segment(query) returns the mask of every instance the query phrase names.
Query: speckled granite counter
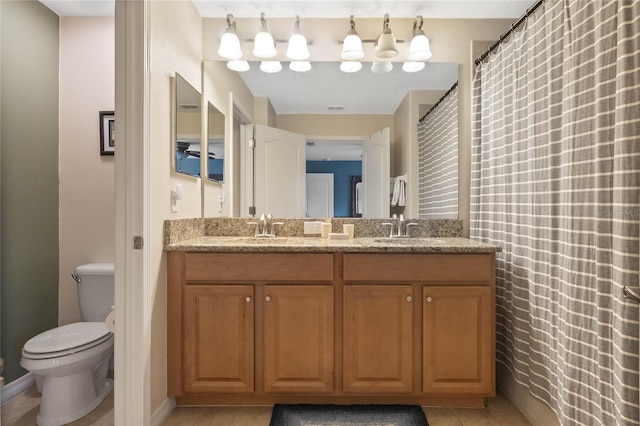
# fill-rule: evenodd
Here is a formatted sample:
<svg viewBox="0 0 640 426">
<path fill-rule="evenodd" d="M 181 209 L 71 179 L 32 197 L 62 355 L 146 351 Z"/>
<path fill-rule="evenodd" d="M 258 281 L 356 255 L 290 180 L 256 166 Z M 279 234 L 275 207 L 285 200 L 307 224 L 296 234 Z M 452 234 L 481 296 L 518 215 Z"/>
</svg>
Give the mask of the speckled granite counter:
<svg viewBox="0 0 640 426">
<path fill-rule="evenodd" d="M 326 238 L 312 237 L 286 237 L 264 238 L 223 236 L 205 236 L 169 244 L 164 248 L 168 251 L 210 252 L 360 252 L 375 253 L 379 252 L 390 253 L 483 253 L 500 251 L 500 247 L 462 238 L 355 238 L 351 240 L 330 240 Z"/>
<path fill-rule="evenodd" d="M 412 238 L 387 238 L 389 228 L 380 225 L 390 219 L 332 219 L 332 232 L 340 232 L 344 223 L 354 224 L 356 238 L 349 240 L 333 240 L 316 236 L 303 236 L 303 223 L 311 219 L 273 219 L 286 223 L 279 230 L 278 236 L 274 238 L 255 238 L 251 236 L 253 227 L 247 224 L 254 219 L 244 218 L 197 218 L 193 219 L 166 220 L 165 225 L 165 251 L 215 252 L 351 252 L 444 253 L 481 253 L 501 251 L 500 247 L 462 238 L 462 221 L 445 219 L 436 220 L 412 219 L 407 221 L 418 224 L 411 230 Z"/>
</svg>

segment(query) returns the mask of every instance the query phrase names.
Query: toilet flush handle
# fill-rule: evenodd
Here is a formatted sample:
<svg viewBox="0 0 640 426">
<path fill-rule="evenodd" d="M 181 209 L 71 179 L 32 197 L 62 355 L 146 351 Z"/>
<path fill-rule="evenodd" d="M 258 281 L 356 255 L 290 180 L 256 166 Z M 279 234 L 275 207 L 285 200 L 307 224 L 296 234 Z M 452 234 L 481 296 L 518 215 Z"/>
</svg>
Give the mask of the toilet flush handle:
<svg viewBox="0 0 640 426">
<path fill-rule="evenodd" d="M 82 278 L 78 275 L 74 273 L 72 273 L 71 276 L 79 285 L 82 281 Z"/>
</svg>

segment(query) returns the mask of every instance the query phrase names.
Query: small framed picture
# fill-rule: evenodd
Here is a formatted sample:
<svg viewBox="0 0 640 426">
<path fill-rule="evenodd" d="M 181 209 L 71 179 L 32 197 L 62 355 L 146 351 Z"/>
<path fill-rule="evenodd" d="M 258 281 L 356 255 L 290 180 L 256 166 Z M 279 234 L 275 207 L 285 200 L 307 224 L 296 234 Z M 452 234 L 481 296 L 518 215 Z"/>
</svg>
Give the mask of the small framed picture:
<svg viewBox="0 0 640 426">
<path fill-rule="evenodd" d="M 100 119 L 100 155 L 109 155 L 113 156 L 115 151 L 115 118 L 114 111 L 99 111 Z"/>
</svg>

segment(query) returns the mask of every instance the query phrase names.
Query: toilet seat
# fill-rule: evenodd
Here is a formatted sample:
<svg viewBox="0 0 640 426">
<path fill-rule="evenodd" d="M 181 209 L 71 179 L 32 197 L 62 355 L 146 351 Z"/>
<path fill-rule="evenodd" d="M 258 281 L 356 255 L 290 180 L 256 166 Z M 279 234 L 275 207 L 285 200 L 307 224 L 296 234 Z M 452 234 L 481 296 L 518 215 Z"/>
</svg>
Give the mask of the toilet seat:
<svg viewBox="0 0 640 426">
<path fill-rule="evenodd" d="M 83 351 L 98 345 L 111 337 L 111 333 L 103 322 L 81 322 L 64 325 L 41 333 L 27 341 L 23 348 L 22 353 L 23 357 L 30 359 L 43 359 L 59 357 Z"/>
</svg>

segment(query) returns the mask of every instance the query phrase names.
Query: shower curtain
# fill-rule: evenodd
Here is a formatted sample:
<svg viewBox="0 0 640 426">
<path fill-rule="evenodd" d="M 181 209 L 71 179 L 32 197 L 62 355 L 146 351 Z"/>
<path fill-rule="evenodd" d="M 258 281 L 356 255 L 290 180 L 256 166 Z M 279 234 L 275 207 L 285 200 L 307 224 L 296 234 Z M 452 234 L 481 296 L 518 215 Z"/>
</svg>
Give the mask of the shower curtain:
<svg viewBox="0 0 640 426">
<path fill-rule="evenodd" d="M 417 127 L 418 137 L 418 209 L 420 218 L 445 219 L 458 219 L 458 91 L 456 82 L 443 98 L 421 119 Z"/>
<path fill-rule="evenodd" d="M 497 361 L 536 396 L 549 404 L 564 425 L 637 425 L 639 421 L 638 363 L 638 305 L 623 298 L 622 287 L 638 285 L 640 235 L 640 1 L 590 0 L 547 0 L 500 48 L 477 67 L 473 90 L 472 180 L 471 185 L 471 237 L 503 247 L 497 258 L 496 285 Z"/>
</svg>

